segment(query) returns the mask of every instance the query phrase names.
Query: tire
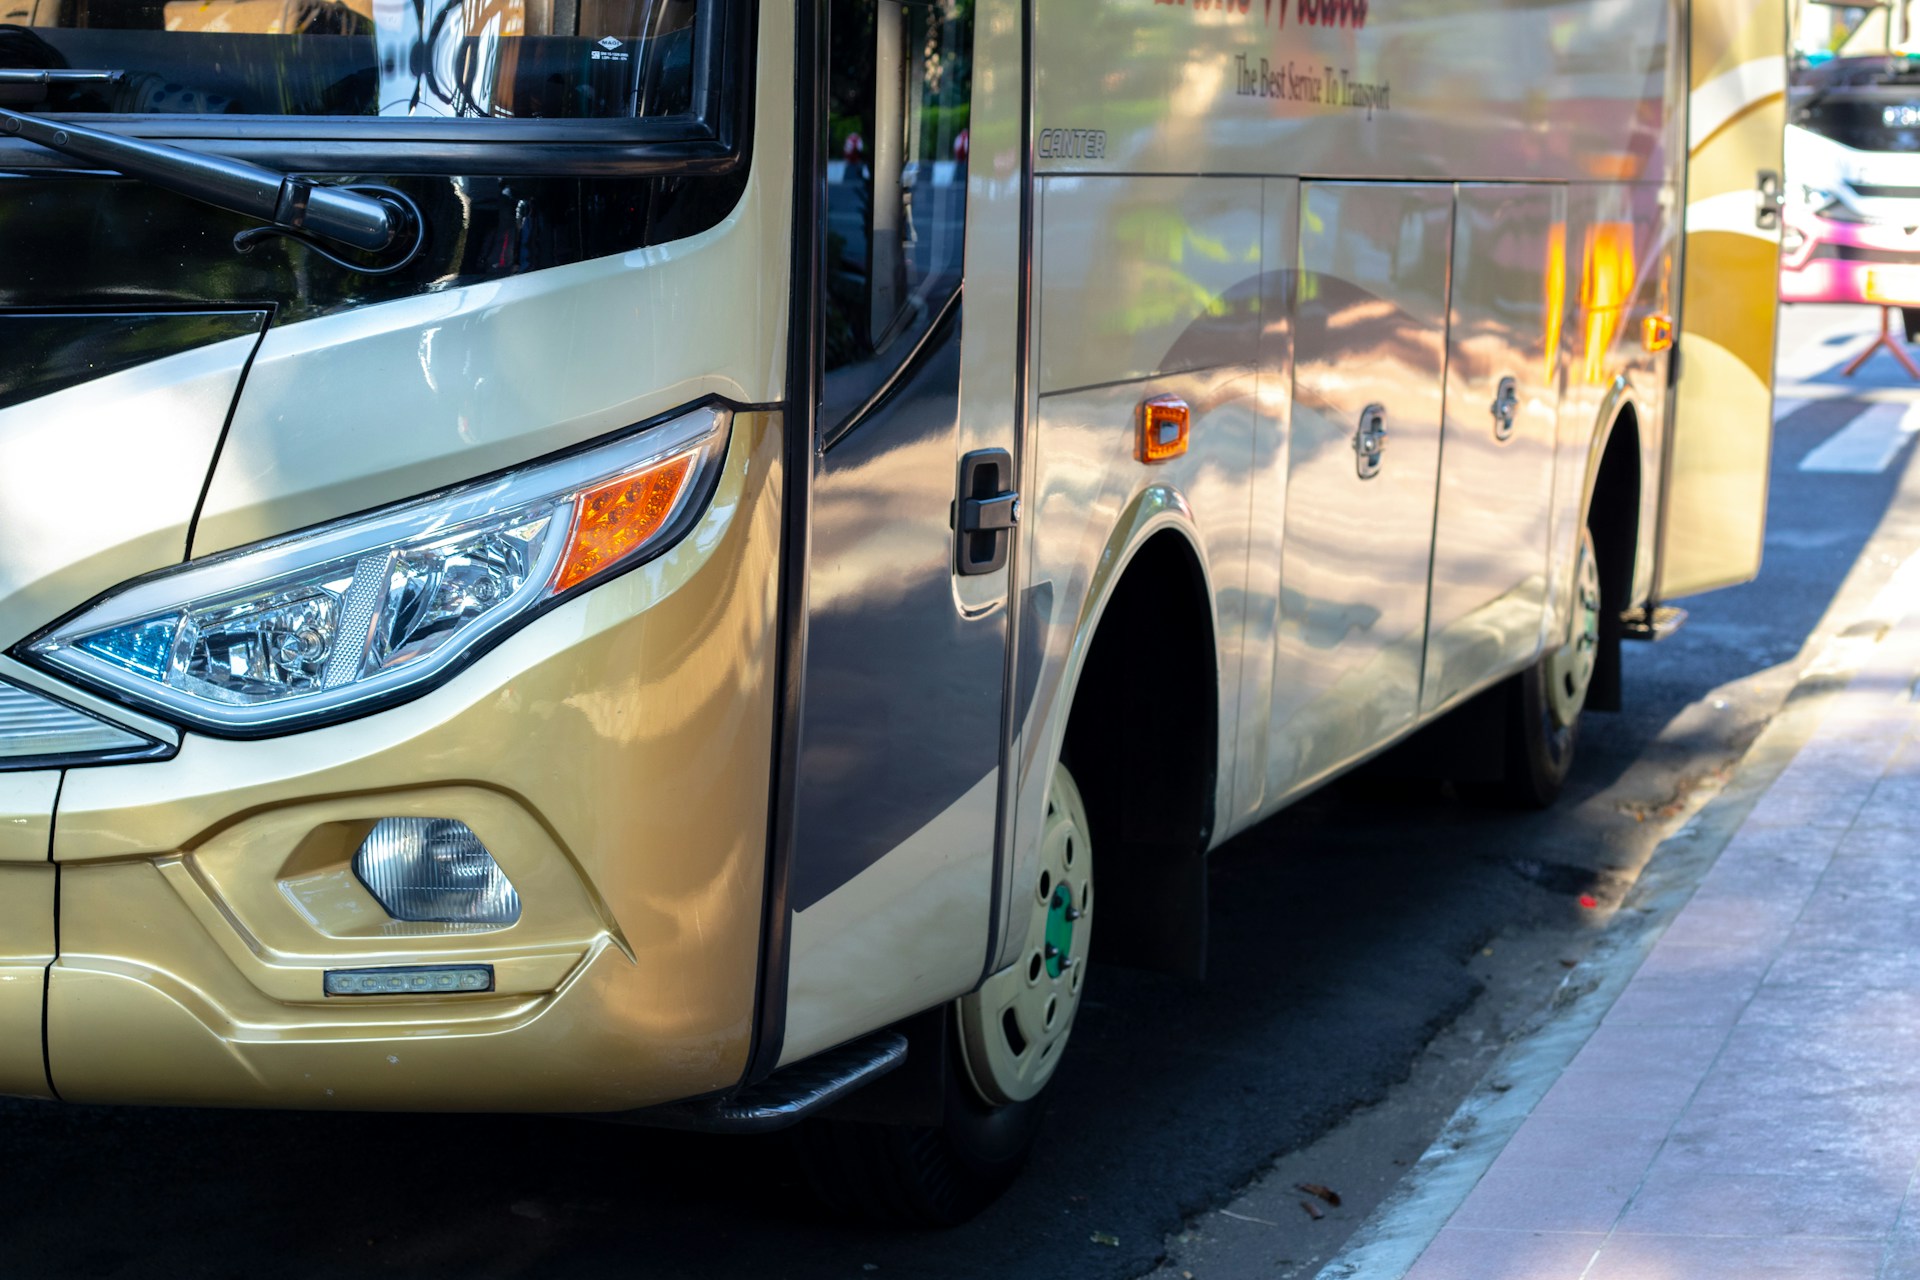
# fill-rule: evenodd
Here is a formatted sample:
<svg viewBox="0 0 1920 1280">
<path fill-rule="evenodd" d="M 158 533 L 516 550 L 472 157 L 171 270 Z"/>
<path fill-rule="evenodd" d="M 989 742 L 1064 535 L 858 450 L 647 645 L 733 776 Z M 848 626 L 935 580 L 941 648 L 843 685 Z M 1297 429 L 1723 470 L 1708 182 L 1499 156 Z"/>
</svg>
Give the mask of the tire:
<svg viewBox="0 0 1920 1280">
<path fill-rule="evenodd" d="M 1600 639 L 1602 597 L 1598 559 L 1591 530 L 1583 526 L 1574 569 L 1574 600 L 1567 641 L 1543 654 L 1535 665 L 1511 678 L 1506 688 L 1505 760 L 1502 778 L 1486 792 L 1487 798 L 1507 807 L 1540 810 L 1555 803 L 1570 773 L 1578 741 L 1579 719 L 1593 675 Z"/>
<path fill-rule="evenodd" d="M 811 1190 L 822 1204 L 837 1215 L 874 1222 L 917 1227 L 948 1227 L 966 1222 L 997 1199 L 1022 1171 L 1037 1138 L 1044 1099 L 995 1106 L 977 1096 L 956 1050 L 947 1064 L 943 1123 L 937 1128 L 834 1120 L 814 1120 L 795 1129 L 795 1147 Z"/>
<path fill-rule="evenodd" d="M 869 1220 L 916 1226 L 950 1226 L 965 1222 L 993 1202 L 1017 1178 L 1036 1142 L 1048 1088 L 1067 1040 L 1082 992 L 1091 930 L 1093 858 L 1084 803 L 1067 767 L 1057 764 L 1049 793 L 1026 944 L 1019 961 L 952 1005 L 941 1125 L 932 1127 L 817 1119 L 795 1130 L 795 1148 L 814 1194 L 832 1211 Z"/>
</svg>

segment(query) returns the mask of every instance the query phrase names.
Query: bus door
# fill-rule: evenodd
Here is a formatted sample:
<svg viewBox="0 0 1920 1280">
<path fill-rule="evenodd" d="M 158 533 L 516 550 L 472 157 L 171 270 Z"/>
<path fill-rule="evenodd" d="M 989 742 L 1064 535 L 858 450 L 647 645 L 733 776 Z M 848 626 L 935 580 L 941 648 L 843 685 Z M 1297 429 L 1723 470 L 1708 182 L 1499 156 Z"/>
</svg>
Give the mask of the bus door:
<svg viewBox="0 0 1920 1280">
<path fill-rule="evenodd" d="M 1527 661 L 1537 652 L 1546 597 L 1550 516 L 1557 422 L 1559 326 L 1564 309 L 1566 200 L 1565 188 L 1500 184 L 1464 184 L 1459 188 L 1454 237 L 1446 400 L 1425 669 L 1420 698 L 1423 713 L 1431 713 Z"/>
<path fill-rule="evenodd" d="M 1013 455 L 1018 193 L 980 187 L 969 210 L 974 5 L 901 4 L 896 0 L 834 0 L 829 6 L 829 135 L 821 139 L 827 190 L 822 291 L 824 367 L 809 523 L 807 629 L 789 897 L 793 917 L 784 1059 L 791 1060 L 962 993 L 979 981 L 988 943 L 1000 778 L 1002 694 L 1006 671 L 1008 560 L 1016 511 Z M 962 251 L 992 263 L 961 298 Z"/>
<path fill-rule="evenodd" d="M 1269 759 L 1270 797 L 1297 790 L 1411 725 L 1419 702 L 1439 461 L 1448 274 L 1454 192 L 1451 184 L 1308 184 L 1302 190 L 1292 435 L 1284 521 L 1280 617 L 1273 702 L 1274 750 Z"/>
<path fill-rule="evenodd" d="M 1772 421 L 1772 380 L 1778 286 L 1787 24 L 1783 0 L 1692 0 L 1689 10 L 1689 108 L 1687 122 L 1686 206 L 1676 395 L 1672 399 L 1654 598 L 1669 599 L 1750 579 L 1758 572 L 1764 529 Z"/>
</svg>

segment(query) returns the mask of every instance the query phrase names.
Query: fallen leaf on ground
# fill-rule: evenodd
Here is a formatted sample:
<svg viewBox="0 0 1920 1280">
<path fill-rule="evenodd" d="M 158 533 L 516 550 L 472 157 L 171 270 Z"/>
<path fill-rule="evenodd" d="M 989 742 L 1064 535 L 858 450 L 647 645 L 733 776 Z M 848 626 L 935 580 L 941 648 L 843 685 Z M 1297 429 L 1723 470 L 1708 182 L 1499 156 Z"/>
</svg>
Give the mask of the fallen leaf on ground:
<svg viewBox="0 0 1920 1280">
<path fill-rule="evenodd" d="M 1299 1202 L 1300 1206 L 1312 1219 L 1317 1221 L 1325 1217 L 1324 1211 L 1316 1204 L 1310 1200 L 1303 1200 Z"/>
<path fill-rule="evenodd" d="M 1109 1247 L 1118 1248 L 1120 1244 L 1118 1237 L 1102 1232 L 1095 1232 L 1089 1237 L 1092 1243 Z"/>
<path fill-rule="evenodd" d="M 1296 1184 L 1297 1189 L 1321 1200 L 1334 1207 L 1339 1207 L 1342 1202 L 1339 1194 L 1322 1184 L 1307 1182 Z"/>
</svg>

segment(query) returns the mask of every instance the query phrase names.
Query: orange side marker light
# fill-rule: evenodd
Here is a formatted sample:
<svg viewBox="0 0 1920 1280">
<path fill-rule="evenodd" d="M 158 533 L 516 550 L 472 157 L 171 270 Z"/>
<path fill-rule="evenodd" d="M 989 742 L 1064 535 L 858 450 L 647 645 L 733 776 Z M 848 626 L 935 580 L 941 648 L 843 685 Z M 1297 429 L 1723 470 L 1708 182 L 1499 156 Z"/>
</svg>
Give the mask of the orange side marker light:
<svg viewBox="0 0 1920 1280">
<path fill-rule="evenodd" d="M 670 517 L 692 470 L 693 454 L 684 454 L 603 484 L 579 494 L 567 545 L 555 575 L 555 590 L 568 589 L 618 564 L 652 537 Z"/>
<path fill-rule="evenodd" d="M 1672 347 L 1674 342 L 1673 317 L 1663 314 L 1648 315 L 1643 322 L 1643 342 L 1646 350 L 1650 352 L 1664 351 Z"/>
<path fill-rule="evenodd" d="M 1138 453 L 1140 461 L 1151 464 L 1166 461 L 1186 454 L 1189 444 L 1190 408 L 1184 400 L 1174 396 L 1158 396 L 1143 402 L 1140 413 Z"/>
</svg>

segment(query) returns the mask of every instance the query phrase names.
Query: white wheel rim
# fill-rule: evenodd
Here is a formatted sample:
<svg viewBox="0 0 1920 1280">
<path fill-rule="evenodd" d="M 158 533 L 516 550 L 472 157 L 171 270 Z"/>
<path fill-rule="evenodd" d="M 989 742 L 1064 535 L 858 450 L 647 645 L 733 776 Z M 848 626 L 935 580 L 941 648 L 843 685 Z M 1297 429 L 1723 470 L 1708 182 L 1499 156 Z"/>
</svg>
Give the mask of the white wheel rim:
<svg viewBox="0 0 1920 1280">
<path fill-rule="evenodd" d="M 1556 727 L 1566 728 L 1576 721 L 1584 705 L 1597 661 L 1601 599 L 1598 565 L 1590 532 L 1583 528 L 1575 572 L 1575 593 L 1569 640 L 1550 656 L 1547 671 L 1550 710 Z"/>
<path fill-rule="evenodd" d="M 1026 888 L 1027 912 L 1022 916 L 1016 903 L 1014 926 L 1025 925 L 1026 944 L 1016 964 L 989 977 L 979 990 L 957 1002 L 963 1059 L 976 1090 L 989 1103 L 1002 1104 L 1024 1101 L 1037 1095 L 1053 1074 L 1069 1034 L 1082 994 L 1092 919 L 1092 854 L 1084 803 L 1065 766 L 1055 765 L 1041 837 L 1038 878 Z"/>
</svg>

